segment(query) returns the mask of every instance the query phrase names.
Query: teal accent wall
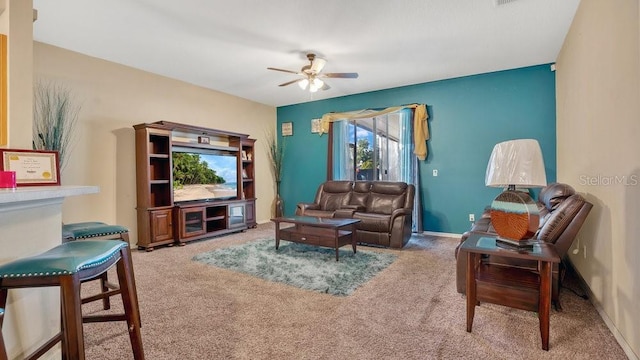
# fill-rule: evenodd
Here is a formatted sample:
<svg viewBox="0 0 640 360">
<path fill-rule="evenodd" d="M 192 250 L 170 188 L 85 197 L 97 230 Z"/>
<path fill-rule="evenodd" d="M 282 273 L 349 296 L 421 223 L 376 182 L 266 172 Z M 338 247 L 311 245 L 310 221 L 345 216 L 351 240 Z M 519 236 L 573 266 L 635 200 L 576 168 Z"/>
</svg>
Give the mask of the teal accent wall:
<svg viewBox="0 0 640 360">
<path fill-rule="evenodd" d="M 367 108 L 380 108 L 413 103 L 425 103 L 428 107 L 430 135 L 427 160 L 420 162 L 421 191 L 424 231 L 461 233 L 469 229 L 468 214 L 473 213 L 478 219 L 484 208 L 500 193 L 500 189 L 485 187 L 484 182 L 487 163 L 494 145 L 499 142 L 519 138 L 532 138 L 538 140 L 542 149 L 548 182 L 556 181 L 556 126 L 555 75 L 546 64 L 536 66 L 438 81 L 281 107 L 277 109 L 278 130 L 283 122 L 293 122 L 293 136 L 278 139 L 285 142 L 286 149 L 281 194 L 285 203 L 285 213 L 292 216 L 298 202 L 308 202 L 314 199 L 317 188 L 326 178 L 328 136 L 311 133 L 311 119 L 320 117 L 325 113 L 357 110 Z M 438 177 L 431 176 L 434 169 L 438 169 Z M 363 78 L 356 80 L 332 80 L 337 81 L 367 81 Z"/>
</svg>

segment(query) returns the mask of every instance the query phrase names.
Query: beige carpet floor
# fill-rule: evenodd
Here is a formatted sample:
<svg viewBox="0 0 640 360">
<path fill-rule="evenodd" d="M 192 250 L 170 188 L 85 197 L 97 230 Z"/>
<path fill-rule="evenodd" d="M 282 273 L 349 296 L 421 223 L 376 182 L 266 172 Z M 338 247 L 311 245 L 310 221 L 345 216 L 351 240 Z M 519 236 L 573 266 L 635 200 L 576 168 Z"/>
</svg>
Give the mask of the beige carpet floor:
<svg viewBox="0 0 640 360">
<path fill-rule="evenodd" d="M 541 351 L 537 317 L 534 313 L 488 304 L 477 307 L 472 334 L 465 331 L 465 298 L 456 292 L 454 249 L 457 239 L 415 235 L 405 250 L 395 250 L 359 247 L 370 251 L 391 251 L 399 256 L 396 261 L 348 297 L 340 297 L 308 291 L 191 261 L 194 254 L 259 238 L 273 237 L 273 225 L 265 224 L 243 233 L 190 243 L 185 246 L 158 248 L 150 253 L 134 251 L 133 258 L 143 325 L 142 333 L 146 358 L 152 360 L 177 359 L 525 359 L 626 359 L 625 354 L 591 304 L 565 289 L 560 293 L 565 311 L 551 313 L 550 352 Z M 126 326 L 121 323 L 88 324 L 84 326 L 88 359 L 132 359 Z M 100 304 L 94 303 L 84 307 L 94 313 Z M 577 288 L 577 282 L 568 278 L 569 285 Z M 82 291 L 90 291 L 93 284 L 89 283 Z"/>
</svg>

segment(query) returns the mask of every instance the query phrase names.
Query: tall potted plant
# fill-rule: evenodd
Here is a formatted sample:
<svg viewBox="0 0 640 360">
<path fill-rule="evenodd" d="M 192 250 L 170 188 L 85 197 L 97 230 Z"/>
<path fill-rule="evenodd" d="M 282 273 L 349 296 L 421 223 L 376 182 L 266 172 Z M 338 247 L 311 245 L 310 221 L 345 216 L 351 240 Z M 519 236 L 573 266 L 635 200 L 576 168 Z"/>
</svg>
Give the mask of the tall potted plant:
<svg viewBox="0 0 640 360">
<path fill-rule="evenodd" d="M 281 143 L 277 141 L 275 133 L 272 131 L 267 133 L 266 137 L 271 170 L 276 187 L 276 196 L 273 205 L 273 214 L 277 217 L 282 217 L 284 214 L 284 203 L 280 195 L 280 186 L 282 175 L 282 168 L 285 151 L 284 139 Z"/>
</svg>

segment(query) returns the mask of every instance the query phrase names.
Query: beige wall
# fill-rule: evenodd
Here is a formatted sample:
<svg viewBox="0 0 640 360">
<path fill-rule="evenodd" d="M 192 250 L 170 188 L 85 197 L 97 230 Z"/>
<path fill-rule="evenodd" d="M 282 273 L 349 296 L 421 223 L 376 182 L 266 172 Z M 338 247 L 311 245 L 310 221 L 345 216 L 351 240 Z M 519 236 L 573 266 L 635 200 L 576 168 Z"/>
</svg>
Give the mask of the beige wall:
<svg viewBox="0 0 640 360">
<path fill-rule="evenodd" d="M 96 220 L 124 225 L 130 228 L 136 241 L 136 201 L 134 131 L 131 125 L 165 120 L 248 134 L 256 139 L 257 195 L 257 220 L 262 223 L 270 219 L 270 204 L 274 193 L 273 184 L 269 170 L 264 139 L 266 131 L 275 129 L 276 108 L 182 82 L 41 43 L 34 42 L 34 80 L 54 81 L 70 88 L 81 107 L 77 132 L 77 138 L 68 163 L 61 175 L 63 185 L 98 185 L 101 190 L 98 195 L 83 196 L 65 200 L 63 211 L 63 221 L 71 222 Z"/>
<path fill-rule="evenodd" d="M 31 148 L 32 114 L 32 52 L 33 28 L 32 24 L 33 14 L 31 0 L 0 0 L 0 26 L 0 33 L 8 35 L 7 54 L 7 80 L 7 119 L 8 141 L 7 148 Z"/>
<path fill-rule="evenodd" d="M 640 32 L 638 0 L 582 0 L 557 62 L 557 158 L 558 180 L 572 184 L 593 203 L 594 208 L 574 245 L 580 253 L 571 255 L 571 260 L 592 292 L 594 302 L 623 346 L 628 344 L 627 354 L 636 359 L 640 354 L 640 198 Z"/>
</svg>

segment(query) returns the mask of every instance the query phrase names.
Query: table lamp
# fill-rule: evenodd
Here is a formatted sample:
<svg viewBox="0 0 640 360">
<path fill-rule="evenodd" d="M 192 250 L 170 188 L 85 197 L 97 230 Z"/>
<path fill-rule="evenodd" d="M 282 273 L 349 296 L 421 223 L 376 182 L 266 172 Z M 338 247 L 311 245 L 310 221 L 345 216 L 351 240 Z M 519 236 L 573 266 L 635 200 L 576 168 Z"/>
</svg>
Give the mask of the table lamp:
<svg viewBox="0 0 640 360">
<path fill-rule="evenodd" d="M 541 149 L 536 139 L 518 139 L 499 143 L 495 145 L 488 163 L 485 180 L 486 186 L 506 188 L 506 190 L 498 195 L 491 204 L 491 221 L 499 240 L 518 246 L 527 246 L 527 240 L 534 236 L 539 226 L 539 212 L 536 204 L 527 192 L 515 190 L 518 188 L 533 188 L 546 186 L 546 176 Z"/>
</svg>

